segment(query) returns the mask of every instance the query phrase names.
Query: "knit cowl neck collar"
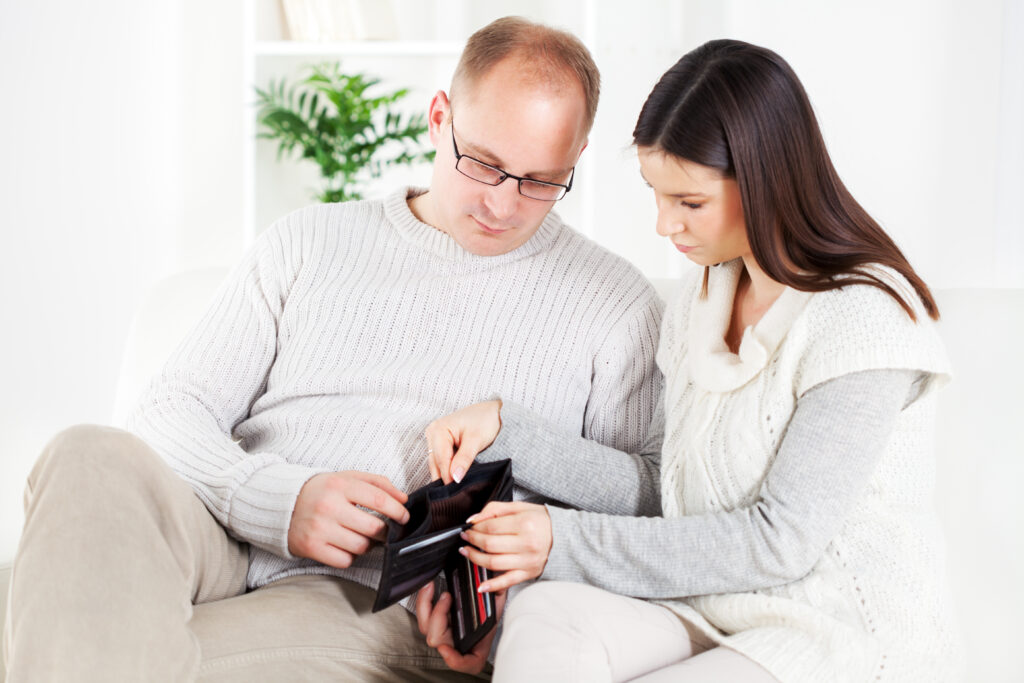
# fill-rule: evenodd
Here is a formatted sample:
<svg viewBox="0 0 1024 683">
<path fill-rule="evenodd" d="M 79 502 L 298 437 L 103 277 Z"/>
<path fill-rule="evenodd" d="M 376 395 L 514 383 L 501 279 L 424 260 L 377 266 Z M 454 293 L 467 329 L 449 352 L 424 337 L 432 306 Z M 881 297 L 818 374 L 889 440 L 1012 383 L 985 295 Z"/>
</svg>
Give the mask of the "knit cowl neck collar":
<svg viewBox="0 0 1024 683">
<path fill-rule="evenodd" d="M 756 324 L 745 329 L 737 353 L 732 353 L 724 340 L 731 320 L 733 304 L 743 265 L 741 258 L 709 268 L 708 298 L 701 300 L 696 292 L 689 321 L 689 360 L 691 375 L 695 383 L 706 391 L 720 393 L 736 390 L 751 381 L 764 369 L 813 294 L 787 287 Z"/>
<path fill-rule="evenodd" d="M 537 230 L 526 243 L 507 253 L 494 256 L 479 256 L 467 251 L 445 232 L 421 221 L 414 215 L 408 205 L 408 200 L 425 192 L 424 188 L 404 187 L 386 197 L 384 201 L 385 212 L 389 221 L 406 241 L 422 249 L 433 257 L 459 269 L 478 270 L 502 265 L 546 251 L 554 244 L 564 225 L 558 215 L 553 210 L 548 213 Z"/>
</svg>

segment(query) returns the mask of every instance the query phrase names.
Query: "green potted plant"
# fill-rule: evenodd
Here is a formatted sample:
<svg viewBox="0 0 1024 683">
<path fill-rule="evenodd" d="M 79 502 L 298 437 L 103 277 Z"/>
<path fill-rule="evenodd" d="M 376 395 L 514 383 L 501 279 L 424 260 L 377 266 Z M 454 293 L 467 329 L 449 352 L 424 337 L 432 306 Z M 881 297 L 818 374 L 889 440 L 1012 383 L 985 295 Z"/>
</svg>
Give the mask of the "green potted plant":
<svg viewBox="0 0 1024 683">
<path fill-rule="evenodd" d="M 299 151 L 301 159 L 310 159 L 319 165 L 324 186 L 317 199 L 324 202 L 338 202 L 362 198 L 362 187 L 369 179 L 379 176 L 388 166 L 412 164 L 433 159 L 433 150 L 425 150 L 419 139 L 428 131 L 424 115 L 409 115 L 396 112 L 393 105 L 408 94 L 407 88 L 376 95 L 367 94 L 380 81 L 362 74 L 344 74 L 339 63 L 310 66 L 310 74 L 298 83 L 290 86 L 284 80 L 272 81 L 267 89 L 256 88 L 259 103 L 258 119 L 261 129 L 259 137 L 278 141 L 278 157 Z"/>
</svg>

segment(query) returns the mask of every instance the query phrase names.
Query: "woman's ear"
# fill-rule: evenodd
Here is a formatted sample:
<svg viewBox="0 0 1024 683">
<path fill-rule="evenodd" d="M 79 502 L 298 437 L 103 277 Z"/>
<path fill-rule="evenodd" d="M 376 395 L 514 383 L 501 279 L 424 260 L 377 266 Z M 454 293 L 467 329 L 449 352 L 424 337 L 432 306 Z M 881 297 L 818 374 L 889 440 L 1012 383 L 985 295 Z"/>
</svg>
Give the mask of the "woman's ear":
<svg viewBox="0 0 1024 683">
<path fill-rule="evenodd" d="M 447 95 L 443 90 L 439 90 L 434 96 L 431 101 L 427 119 L 430 139 L 435 149 L 439 144 L 441 128 L 450 116 L 450 103 Z"/>
</svg>

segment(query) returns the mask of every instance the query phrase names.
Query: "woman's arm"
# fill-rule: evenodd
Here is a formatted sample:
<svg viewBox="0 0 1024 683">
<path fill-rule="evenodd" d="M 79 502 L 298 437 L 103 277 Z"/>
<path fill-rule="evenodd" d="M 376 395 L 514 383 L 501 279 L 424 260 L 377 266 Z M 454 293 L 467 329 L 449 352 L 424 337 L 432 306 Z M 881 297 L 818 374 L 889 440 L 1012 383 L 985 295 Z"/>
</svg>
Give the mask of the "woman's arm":
<svg viewBox="0 0 1024 683">
<path fill-rule="evenodd" d="M 513 460 L 513 473 L 517 484 L 545 497 L 582 510 L 613 515 L 654 516 L 661 514 L 660 495 L 660 452 L 664 422 L 662 402 L 657 404 L 648 437 L 639 453 L 629 454 L 559 429 L 537 414 L 517 404 L 505 402 L 501 410 L 501 430 L 491 446 L 479 454 L 477 459 L 486 462 L 507 458 Z"/>
<path fill-rule="evenodd" d="M 517 485 L 550 499 L 587 511 L 619 515 L 660 515 L 660 450 L 664 426 L 662 402 L 657 403 L 647 436 L 639 453 L 629 454 L 565 431 L 534 412 L 517 404 L 496 399 L 469 406 L 435 421 L 425 431 L 430 450 L 428 458 L 431 475 L 447 482 L 460 480 L 474 460 L 486 462 L 509 458 L 513 460 L 513 473 Z"/>
<path fill-rule="evenodd" d="M 540 578 L 583 582 L 626 595 L 645 598 L 663 598 L 753 590 L 795 581 L 809 572 L 831 540 L 838 534 L 850 510 L 863 495 L 900 413 L 915 390 L 916 372 L 900 370 L 871 370 L 836 378 L 811 389 L 801 398 L 755 504 L 732 511 L 669 519 L 609 516 L 548 507 L 552 545 Z M 497 523 L 498 517 L 476 526 L 466 537 L 481 549 L 510 547 L 511 538 L 478 532 Z M 470 558 L 492 569 L 510 569 L 507 559 L 470 549 Z"/>
</svg>

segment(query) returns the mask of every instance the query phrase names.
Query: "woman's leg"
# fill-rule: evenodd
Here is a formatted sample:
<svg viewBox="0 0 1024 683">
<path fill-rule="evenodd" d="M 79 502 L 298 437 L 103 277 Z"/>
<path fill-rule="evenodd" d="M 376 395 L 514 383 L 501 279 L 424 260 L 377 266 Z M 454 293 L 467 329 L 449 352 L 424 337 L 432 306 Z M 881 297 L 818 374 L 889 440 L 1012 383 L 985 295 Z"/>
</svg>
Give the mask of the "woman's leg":
<svg viewBox="0 0 1024 683">
<path fill-rule="evenodd" d="M 494 682 L 547 681 L 570 682 L 625 681 L 680 661 L 705 650 L 710 644 L 668 609 L 640 600 L 617 595 L 588 585 L 557 582 L 540 582 L 525 589 L 512 600 L 503 621 L 503 629 L 496 657 Z"/>
<path fill-rule="evenodd" d="M 754 661 L 729 648 L 720 646 L 635 679 L 632 683 L 718 683 L 724 681 L 742 681 L 746 683 L 778 683 L 777 679 Z"/>
</svg>

